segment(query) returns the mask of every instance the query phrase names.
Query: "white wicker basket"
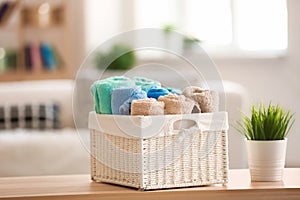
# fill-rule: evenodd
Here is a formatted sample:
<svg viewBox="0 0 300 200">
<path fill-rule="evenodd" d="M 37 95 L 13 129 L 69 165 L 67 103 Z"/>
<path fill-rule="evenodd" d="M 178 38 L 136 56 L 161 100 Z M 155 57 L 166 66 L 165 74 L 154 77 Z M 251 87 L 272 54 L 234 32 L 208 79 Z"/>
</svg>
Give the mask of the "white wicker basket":
<svg viewBox="0 0 300 200">
<path fill-rule="evenodd" d="M 228 154 L 227 139 L 228 121 L 226 112 L 183 115 L 143 116 L 99 115 L 91 111 L 89 118 L 89 125 L 91 137 L 91 176 L 93 181 L 100 182 L 105 182 L 138 188 L 142 190 L 195 186 L 217 184 L 223 184 L 227 182 L 228 174 Z"/>
</svg>

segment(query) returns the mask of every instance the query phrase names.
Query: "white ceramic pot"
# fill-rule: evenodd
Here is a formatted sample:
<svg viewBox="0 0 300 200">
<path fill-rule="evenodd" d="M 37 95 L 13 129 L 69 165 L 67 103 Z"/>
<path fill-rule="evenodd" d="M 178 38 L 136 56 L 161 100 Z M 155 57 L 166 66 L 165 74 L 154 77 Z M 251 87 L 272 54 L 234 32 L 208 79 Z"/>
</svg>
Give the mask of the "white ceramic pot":
<svg viewBox="0 0 300 200">
<path fill-rule="evenodd" d="M 248 164 L 250 169 L 251 179 L 253 181 L 281 181 L 282 179 L 283 170 L 285 165 L 286 148 L 287 144 L 287 137 L 283 140 L 267 140 L 263 141 L 255 140 L 246 140 L 248 159 Z"/>
</svg>

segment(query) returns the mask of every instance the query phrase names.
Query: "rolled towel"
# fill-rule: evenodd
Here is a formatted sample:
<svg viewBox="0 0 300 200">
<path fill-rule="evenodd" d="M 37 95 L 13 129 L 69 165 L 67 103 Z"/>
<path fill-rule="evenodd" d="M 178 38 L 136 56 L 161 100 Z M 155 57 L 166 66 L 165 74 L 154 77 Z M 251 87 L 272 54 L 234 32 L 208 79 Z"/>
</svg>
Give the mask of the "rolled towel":
<svg viewBox="0 0 300 200">
<path fill-rule="evenodd" d="M 191 86 L 184 89 L 182 94 L 185 96 L 190 98 L 194 100 L 199 106 L 202 113 L 212 112 L 216 112 L 218 111 L 219 103 L 219 97 L 217 92 L 215 91 L 204 89 L 195 86 Z"/>
<path fill-rule="evenodd" d="M 165 103 L 165 107 L 164 112 L 166 114 L 191 114 L 195 104 L 194 101 L 182 95 L 178 96 L 173 94 L 170 94 L 166 96 L 162 96 L 158 98 L 158 101 L 161 101 Z"/>
<path fill-rule="evenodd" d="M 149 89 L 154 86 L 161 87 L 161 83 L 157 81 L 150 79 L 142 77 L 134 77 L 133 79 L 135 83 L 136 86 L 140 86 L 142 89 L 143 90 L 146 92 L 148 92 Z"/>
<path fill-rule="evenodd" d="M 95 81 L 97 82 L 94 82 L 90 89 L 91 92 L 93 97 L 94 97 L 94 106 L 95 112 L 99 114 L 101 113 L 100 110 L 100 96 L 99 96 L 97 88 L 99 87 L 100 83 L 100 81 Z"/>
<path fill-rule="evenodd" d="M 164 113 L 164 102 L 160 102 L 153 98 L 146 98 L 148 99 L 133 100 L 131 106 L 131 115 L 145 115 L 143 116 L 152 115 L 163 115 Z"/>
<path fill-rule="evenodd" d="M 182 93 L 183 92 L 179 89 L 173 88 L 165 88 L 171 93 L 177 95 L 181 95 Z"/>
<path fill-rule="evenodd" d="M 164 96 L 170 94 L 170 93 L 167 89 L 155 86 L 154 86 L 150 88 L 147 93 L 148 98 L 153 98 L 157 99 L 161 96 Z"/>
<path fill-rule="evenodd" d="M 130 79 L 126 77 L 120 76 L 115 76 L 117 77 L 112 77 L 105 79 L 97 81 L 91 86 L 91 91 L 94 97 L 95 103 L 95 111 L 100 114 L 110 114 L 112 113 L 111 104 L 111 93 L 112 89 L 122 87 L 132 87 L 136 84 Z"/>
<path fill-rule="evenodd" d="M 132 92 L 129 99 L 128 99 L 121 105 L 119 109 L 119 113 L 122 115 L 130 115 L 131 111 L 131 104 L 133 100 L 143 99 L 147 98 L 147 93 L 145 91 L 141 90 L 141 88 L 139 87 L 137 88 L 135 88 Z"/>
<path fill-rule="evenodd" d="M 117 115 L 124 114 L 120 112 L 120 108 L 124 103 L 126 101 L 130 98 L 134 90 L 138 88 L 134 87 L 122 87 L 120 88 L 116 88 L 112 90 L 111 95 L 111 102 L 112 114 Z"/>
</svg>

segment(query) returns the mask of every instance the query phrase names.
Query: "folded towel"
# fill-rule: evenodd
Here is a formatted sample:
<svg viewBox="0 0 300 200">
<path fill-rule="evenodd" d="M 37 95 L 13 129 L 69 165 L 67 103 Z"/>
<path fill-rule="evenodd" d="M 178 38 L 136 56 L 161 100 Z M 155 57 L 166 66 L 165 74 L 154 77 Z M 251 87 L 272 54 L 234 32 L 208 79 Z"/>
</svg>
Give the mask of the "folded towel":
<svg viewBox="0 0 300 200">
<path fill-rule="evenodd" d="M 157 101 L 161 101 L 165 103 L 165 105 L 164 114 L 191 114 L 195 104 L 194 101 L 182 95 L 178 96 L 173 94 L 171 94 L 164 96 L 160 96 Z"/>
<path fill-rule="evenodd" d="M 160 102 L 153 98 L 146 98 L 148 99 L 133 100 L 131 106 L 131 115 L 145 115 L 143 116 L 152 115 L 163 115 L 164 113 L 164 102 Z"/>
<path fill-rule="evenodd" d="M 179 89 L 173 88 L 165 88 L 171 93 L 177 95 L 181 95 L 182 93 L 183 92 Z"/>
<path fill-rule="evenodd" d="M 198 103 L 201 112 L 203 113 L 212 112 L 216 112 L 218 111 L 219 103 L 219 97 L 217 92 L 215 91 L 209 90 L 194 86 L 191 86 L 184 89 L 182 94 L 185 96 L 194 100 L 197 105 Z"/>
<path fill-rule="evenodd" d="M 94 97 L 94 106 L 95 112 L 99 114 L 101 113 L 100 110 L 100 97 L 97 89 L 100 85 L 101 81 L 97 81 L 95 82 L 94 82 L 90 89 L 91 92 L 93 97 Z"/>
<path fill-rule="evenodd" d="M 129 115 L 131 112 L 131 104 L 133 100 L 143 99 L 147 98 L 147 93 L 145 91 L 141 90 L 141 88 L 139 87 L 135 89 L 134 89 L 132 93 L 131 94 L 130 98 L 125 101 L 120 107 L 119 109 L 119 113 L 122 115 Z"/>
<path fill-rule="evenodd" d="M 164 96 L 170 94 L 170 93 L 167 89 L 155 86 L 154 86 L 150 88 L 147 93 L 148 98 L 153 98 L 157 99 L 161 96 Z"/>
<path fill-rule="evenodd" d="M 135 85 L 137 86 L 141 86 L 142 90 L 144 90 L 145 92 L 149 92 L 148 91 L 151 87 L 156 86 L 161 87 L 161 83 L 157 81 L 150 79 L 142 77 L 134 77 L 133 80 L 135 81 Z"/>
<path fill-rule="evenodd" d="M 122 87 L 132 87 L 134 86 L 134 82 L 130 79 L 126 77 L 120 76 L 115 76 L 117 77 L 112 77 L 105 79 L 97 81 L 92 85 L 91 90 L 92 93 L 94 97 L 95 103 L 95 111 L 100 114 L 110 114 L 112 113 L 111 104 L 111 93 L 112 89 Z"/>
<path fill-rule="evenodd" d="M 116 88 L 112 90 L 111 95 L 111 102 L 112 114 L 118 115 L 123 114 L 120 112 L 120 108 L 124 103 L 126 101 L 131 97 L 131 95 L 136 88 L 137 87 L 123 87 L 119 88 Z"/>
</svg>

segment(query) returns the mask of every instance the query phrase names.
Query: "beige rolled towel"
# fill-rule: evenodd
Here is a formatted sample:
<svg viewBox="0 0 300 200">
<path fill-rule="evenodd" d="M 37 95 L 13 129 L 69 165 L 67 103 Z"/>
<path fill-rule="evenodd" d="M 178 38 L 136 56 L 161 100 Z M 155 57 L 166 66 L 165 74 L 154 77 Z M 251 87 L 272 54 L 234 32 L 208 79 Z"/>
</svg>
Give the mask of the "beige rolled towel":
<svg viewBox="0 0 300 200">
<path fill-rule="evenodd" d="M 144 99 L 134 100 L 131 102 L 131 115 L 145 115 L 143 116 L 152 115 L 163 115 L 164 113 L 164 102 L 160 102 L 153 98 L 148 98 Z"/>
<path fill-rule="evenodd" d="M 193 86 L 191 86 L 184 89 L 182 94 L 187 97 L 193 99 L 195 102 L 195 104 L 198 104 L 200 108 L 199 112 L 201 111 L 203 113 L 212 112 L 216 112 L 218 111 L 219 103 L 219 97 L 217 92 L 215 91 L 203 89 L 199 87 Z M 194 108 L 193 112 L 197 112 L 197 110 L 198 109 Z"/>
<path fill-rule="evenodd" d="M 158 101 L 164 102 L 165 106 L 165 114 L 191 114 L 195 104 L 194 101 L 182 95 L 178 96 L 173 94 L 171 94 L 164 96 L 160 96 L 158 99 Z"/>
</svg>

